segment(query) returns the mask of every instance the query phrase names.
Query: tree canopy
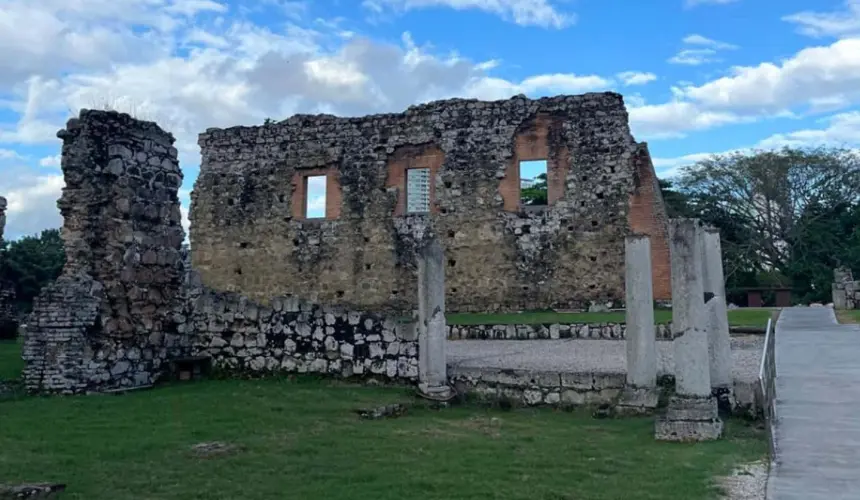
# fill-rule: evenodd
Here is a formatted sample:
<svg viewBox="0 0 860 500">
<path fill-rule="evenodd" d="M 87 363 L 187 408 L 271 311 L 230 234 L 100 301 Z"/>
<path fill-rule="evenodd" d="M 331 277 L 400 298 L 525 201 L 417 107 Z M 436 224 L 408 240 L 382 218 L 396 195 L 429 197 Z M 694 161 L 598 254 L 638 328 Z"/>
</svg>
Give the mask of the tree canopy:
<svg viewBox="0 0 860 500">
<path fill-rule="evenodd" d="M 678 178 L 660 183 L 670 216 L 698 217 L 720 229 L 728 288 L 779 286 L 792 287 L 800 301 L 829 301 L 833 267 L 844 265 L 858 270 L 860 263 L 860 155 L 853 151 L 835 148 L 818 148 L 806 149 L 786 148 L 781 150 L 717 155 L 684 168 Z"/>
<path fill-rule="evenodd" d="M 14 241 L 0 243 L 0 250 L 2 254 L 0 258 L 0 281 L 7 281 L 12 283 L 15 288 L 17 301 L 21 310 L 25 312 L 30 310 L 33 300 L 38 294 L 42 287 L 54 281 L 60 275 L 65 259 L 65 255 L 62 241 L 58 229 L 43 230 L 39 235 L 24 237 Z"/>
<path fill-rule="evenodd" d="M 526 205 L 548 205 L 548 194 L 547 175 L 543 173 L 537 176 L 531 186 L 521 189 L 521 200 Z"/>
</svg>

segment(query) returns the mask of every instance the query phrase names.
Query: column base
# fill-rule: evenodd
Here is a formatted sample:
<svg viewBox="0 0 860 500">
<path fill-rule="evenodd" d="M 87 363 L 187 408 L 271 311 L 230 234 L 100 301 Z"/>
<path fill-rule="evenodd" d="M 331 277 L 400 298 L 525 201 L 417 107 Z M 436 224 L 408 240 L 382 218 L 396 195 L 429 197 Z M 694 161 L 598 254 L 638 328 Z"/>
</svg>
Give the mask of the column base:
<svg viewBox="0 0 860 500">
<path fill-rule="evenodd" d="M 655 387 L 640 387 L 626 386 L 622 391 L 617 404 L 615 408 L 615 412 L 620 415 L 639 415 L 651 413 L 657 408 L 659 397 L 659 390 Z"/>
<path fill-rule="evenodd" d="M 455 391 L 450 386 L 446 385 L 432 386 L 426 383 L 418 383 L 418 392 L 420 396 L 426 399 L 443 402 L 453 399 L 456 395 Z"/>
<path fill-rule="evenodd" d="M 663 441 L 678 441 L 682 442 L 716 440 L 722 436 L 723 424 L 718 415 L 717 401 L 713 396 L 707 397 L 692 397 L 675 395 L 671 398 L 665 415 L 658 417 L 655 426 L 655 439 Z"/>
</svg>

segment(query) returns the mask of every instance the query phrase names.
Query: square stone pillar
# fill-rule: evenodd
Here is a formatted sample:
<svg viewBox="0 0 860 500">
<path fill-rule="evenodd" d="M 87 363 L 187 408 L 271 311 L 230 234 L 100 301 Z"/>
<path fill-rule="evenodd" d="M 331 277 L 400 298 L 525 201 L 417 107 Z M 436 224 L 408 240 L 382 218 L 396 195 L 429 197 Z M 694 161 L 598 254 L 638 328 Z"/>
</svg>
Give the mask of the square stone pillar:
<svg viewBox="0 0 860 500">
<path fill-rule="evenodd" d="M 418 320 L 419 336 L 419 390 L 425 396 L 432 399 L 447 400 L 452 396 L 452 390 L 448 384 L 447 375 L 446 345 L 447 339 L 445 311 L 445 264 L 443 250 L 436 237 L 424 245 L 418 252 L 418 288 L 419 316 Z"/>
<path fill-rule="evenodd" d="M 709 346 L 704 300 L 704 288 L 702 272 L 702 223 L 696 219 L 678 219 L 670 221 L 670 246 L 673 316 L 672 326 L 674 354 L 676 394 L 671 398 L 666 414 L 658 418 L 655 427 L 655 437 L 660 440 L 681 441 L 697 441 L 719 438 L 722 433 L 722 423 L 718 418 L 716 398 L 712 397 L 710 377 Z"/>
<path fill-rule="evenodd" d="M 617 410 L 626 413 L 642 413 L 656 408 L 658 402 L 656 349 L 650 242 L 648 235 L 631 235 L 626 237 L 625 246 L 626 342 L 627 366 L 626 386 L 619 400 Z"/>
<path fill-rule="evenodd" d="M 715 228 L 707 228 L 700 233 L 702 238 L 704 293 L 707 300 L 706 307 L 709 353 L 710 380 L 713 394 L 721 401 L 725 401 L 731 410 L 730 398 L 732 385 L 731 370 L 731 354 L 730 333 L 727 312 L 727 303 L 725 289 L 720 236 L 719 230 Z"/>
</svg>

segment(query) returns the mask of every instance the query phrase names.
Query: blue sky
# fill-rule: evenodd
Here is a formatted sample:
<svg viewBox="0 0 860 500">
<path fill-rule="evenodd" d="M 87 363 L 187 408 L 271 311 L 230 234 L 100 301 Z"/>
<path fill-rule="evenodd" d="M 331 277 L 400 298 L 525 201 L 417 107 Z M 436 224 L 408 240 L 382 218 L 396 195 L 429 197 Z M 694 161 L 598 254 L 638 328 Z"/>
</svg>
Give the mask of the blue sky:
<svg viewBox="0 0 860 500">
<path fill-rule="evenodd" d="M 349 115 L 401 110 L 414 103 L 448 97 L 505 98 L 520 92 L 532 96 L 612 90 L 624 93 L 635 138 L 648 141 L 659 175 L 670 176 L 680 166 L 712 154 L 758 147 L 835 145 L 857 148 L 860 140 L 860 0 L 658 0 L 635 2 L 628 0 L 265 0 L 250 2 L 211 0 L 0 0 L 0 194 L 9 198 L 7 236 L 15 237 L 61 224 L 55 203 L 63 184 L 58 162 L 60 143 L 54 133 L 81 107 L 110 107 L 156 121 L 176 135 L 185 181 L 181 194 L 184 209 L 199 168 L 196 135 L 208 127 L 261 123 L 266 117 L 281 119 L 297 112 L 322 112 Z"/>
</svg>

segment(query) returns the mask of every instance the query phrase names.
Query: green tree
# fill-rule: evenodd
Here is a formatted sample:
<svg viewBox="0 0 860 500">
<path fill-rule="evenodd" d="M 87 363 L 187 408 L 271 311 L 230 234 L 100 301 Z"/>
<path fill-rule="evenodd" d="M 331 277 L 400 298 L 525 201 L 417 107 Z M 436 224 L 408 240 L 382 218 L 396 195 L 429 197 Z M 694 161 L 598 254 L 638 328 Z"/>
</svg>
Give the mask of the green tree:
<svg viewBox="0 0 860 500">
<path fill-rule="evenodd" d="M 534 183 L 529 187 L 521 189 L 521 200 L 524 205 L 548 205 L 548 198 L 547 175 L 543 173 L 537 176 Z"/>
<path fill-rule="evenodd" d="M 792 286 L 801 300 L 829 300 L 833 268 L 839 262 L 856 266 L 857 242 L 856 212 L 860 197 L 860 154 L 844 149 L 818 148 L 802 149 L 787 148 L 777 151 L 755 151 L 749 154 L 718 155 L 684 168 L 677 184 L 693 214 L 721 229 L 728 288 L 736 287 L 777 285 Z"/>
<path fill-rule="evenodd" d="M 3 257 L 0 261 L 0 281 L 7 281 L 12 283 L 15 288 L 19 309 L 27 313 L 32 307 L 33 300 L 44 286 L 52 282 L 60 275 L 65 259 L 63 244 L 58 229 L 43 230 L 38 236 L 28 236 L 4 244 Z"/>
</svg>

